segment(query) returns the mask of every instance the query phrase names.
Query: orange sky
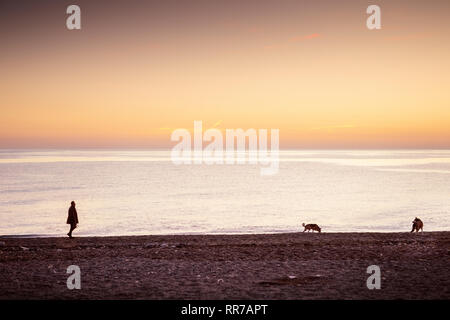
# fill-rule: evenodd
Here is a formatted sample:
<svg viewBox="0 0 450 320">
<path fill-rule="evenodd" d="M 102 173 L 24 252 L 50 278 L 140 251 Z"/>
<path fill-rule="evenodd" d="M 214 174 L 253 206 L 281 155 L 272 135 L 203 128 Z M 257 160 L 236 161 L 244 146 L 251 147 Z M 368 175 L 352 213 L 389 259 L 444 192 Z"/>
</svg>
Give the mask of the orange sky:
<svg viewBox="0 0 450 320">
<path fill-rule="evenodd" d="M 0 148 L 57 147 L 171 147 L 170 132 L 177 128 L 193 128 L 193 120 L 202 120 L 205 128 L 279 128 L 281 148 L 450 148 L 450 1 L 444 1 L 229 1 L 126 1 L 75 1 L 82 9 L 82 31 L 68 31 L 65 26 L 65 8 L 73 2 L 55 1 L 8 1 L 0 11 L 0 36 L 2 40 L 0 90 Z M 365 27 L 366 9 L 369 4 L 378 4 L 382 10 L 382 30 L 370 31 Z"/>
</svg>

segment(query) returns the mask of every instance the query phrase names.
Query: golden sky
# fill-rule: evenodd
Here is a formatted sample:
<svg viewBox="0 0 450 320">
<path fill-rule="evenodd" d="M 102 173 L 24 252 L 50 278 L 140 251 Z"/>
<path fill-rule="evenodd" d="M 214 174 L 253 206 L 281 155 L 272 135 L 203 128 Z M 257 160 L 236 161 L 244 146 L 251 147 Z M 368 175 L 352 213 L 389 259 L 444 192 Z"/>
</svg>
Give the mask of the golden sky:
<svg viewBox="0 0 450 320">
<path fill-rule="evenodd" d="M 165 147 L 171 147 L 170 132 L 178 127 L 192 129 L 194 120 L 202 120 L 204 128 L 279 128 L 281 148 L 450 148 L 450 1 L 377 1 L 334 1 L 330 0 L 262 1 L 18 1 L 6 0 L 0 6 L 1 71 L 0 84 L 0 148 Z M 77 3 L 81 8 L 82 30 L 66 30 L 66 6 Z M 382 30 L 366 29 L 366 9 L 369 4 L 379 4 L 382 14 Z"/>
</svg>

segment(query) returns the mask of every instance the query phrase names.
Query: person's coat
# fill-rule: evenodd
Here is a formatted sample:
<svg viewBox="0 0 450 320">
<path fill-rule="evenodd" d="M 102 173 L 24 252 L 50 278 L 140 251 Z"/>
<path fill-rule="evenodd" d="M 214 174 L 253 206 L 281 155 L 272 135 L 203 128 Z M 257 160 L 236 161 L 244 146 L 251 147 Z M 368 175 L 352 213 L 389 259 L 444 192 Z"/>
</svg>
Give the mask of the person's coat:
<svg viewBox="0 0 450 320">
<path fill-rule="evenodd" d="M 77 212 L 75 207 L 71 206 L 68 211 L 67 225 L 68 224 L 77 224 L 79 223 L 78 220 Z"/>
</svg>

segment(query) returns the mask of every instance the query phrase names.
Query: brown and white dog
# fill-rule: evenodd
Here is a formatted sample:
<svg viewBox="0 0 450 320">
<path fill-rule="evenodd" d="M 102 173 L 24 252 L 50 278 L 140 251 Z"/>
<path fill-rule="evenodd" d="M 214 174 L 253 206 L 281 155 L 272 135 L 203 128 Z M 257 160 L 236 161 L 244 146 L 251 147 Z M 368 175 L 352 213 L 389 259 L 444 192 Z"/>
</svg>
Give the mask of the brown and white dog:
<svg viewBox="0 0 450 320">
<path fill-rule="evenodd" d="M 414 231 L 418 232 L 420 229 L 423 233 L 423 223 L 420 219 L 416 217 L 412 222 L 413 223 L 411 232 L 415 232 Z"/>
<path fill-rule="evenodd" d="M 308 233 L 311 229 L 314 233 L 314 231 L 319 231 L 317 232 L 321 233 L 321 228 L 316 224 L 308 224 L 302 223 L 303 228 L 304 226 L 304 231 L 302 232 L 308 231 Z"/>
</svg>

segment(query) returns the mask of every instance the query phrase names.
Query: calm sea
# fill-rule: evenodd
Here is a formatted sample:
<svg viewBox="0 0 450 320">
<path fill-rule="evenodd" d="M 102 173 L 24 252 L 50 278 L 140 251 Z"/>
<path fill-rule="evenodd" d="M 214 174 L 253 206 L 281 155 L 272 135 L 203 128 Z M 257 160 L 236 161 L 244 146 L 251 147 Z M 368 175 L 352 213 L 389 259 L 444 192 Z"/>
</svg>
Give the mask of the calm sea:
<svg viewBox="0 0 450 320">
<path fill-rule="evenodd" d="M 292 151 L 280 151 L 280 168 L 277 175 L 261 177 L 259 165 L 175 165 L 170 161 L 170 151 L 60 151 L 0 150 L 0 235 L 66 235 L 68 227 L 65 223 L 70 200 L 76 200 L 80 224 L 74 235 L 110 235 L 248 233 L 292 232 L 300 230 L 302 222 L 319 224 L 325 232 L 375 232 L 410 231 L 412 219 L 418 216 L 423 220 L 425 231 L 450 230 L 450 150 Z"/>
</svg>

